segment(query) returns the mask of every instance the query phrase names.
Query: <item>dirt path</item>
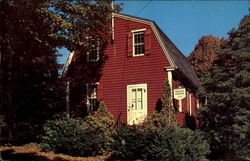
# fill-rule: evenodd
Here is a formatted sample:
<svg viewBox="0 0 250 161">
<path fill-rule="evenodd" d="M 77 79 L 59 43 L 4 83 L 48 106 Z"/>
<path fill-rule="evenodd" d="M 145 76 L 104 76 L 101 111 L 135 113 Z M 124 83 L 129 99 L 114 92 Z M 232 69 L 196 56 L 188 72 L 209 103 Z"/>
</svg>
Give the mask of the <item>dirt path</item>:
<svg viewBox="0 0 250 161">
<path fill-rule="evenodd" d="M 41 152 L 41 151 L 38 145 L 34 144 L 25 144 L 27 145 L 19 146 L 0 146 L 1 155 L 3 160 L 12 161 L 100 161 L 108 159 L 109 156 L 89 157 L 72 157 L 67 155 L 61 154 L 56 154 L 52 152 Z M 1 161 L 1 157 L 0 160 Z"/>
</svg>

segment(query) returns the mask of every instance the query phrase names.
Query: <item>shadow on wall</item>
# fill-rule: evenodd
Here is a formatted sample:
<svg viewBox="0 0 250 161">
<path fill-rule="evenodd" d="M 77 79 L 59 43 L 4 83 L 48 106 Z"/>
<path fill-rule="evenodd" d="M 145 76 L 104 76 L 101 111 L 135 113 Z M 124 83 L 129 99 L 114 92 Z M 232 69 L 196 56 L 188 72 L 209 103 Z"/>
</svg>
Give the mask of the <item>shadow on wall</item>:
<svg viewBox="0 0 250 161">
<path fill-rule="evenodd" d="M 162 111 L 162 107 L 163 103 L 161 99 L 162 98 L 159 98 L 156 103 L 156 108 L 154 109 L 158 112 Z"/>
<path fill-rule="evenodd" d="M 84 49 L 77 51 L 76 51 L 69 68 L 67 74 L 65 78 L 66 80 L 70 80 L 70 115 L 75 116 L 84 116 L 88 115 L 87 110 L 87 105 L 86 107 L 87 101 L 88 93 L 92 93 L 91 90 L 95 91 L 94 90 L 94 89 L 89 88 L 89 85 L 87 88 L 87 84 L 93 84 L 98 83 L 102 75 L 103 66 L 104 66 L 108 58 L 108 56 L 104 54 L 104 50 L 105 50 L 108 44 L 108 42 L 102 38 L 100 47 L 98 48 L 98 52 L 93 59 L 89 60 L 90 59 L 88 54 L 93 53 L 97 50 L 95 49 L 90 50 Z M 98 53 L 98 57 L 97 56 Z"/>
<path fill-rule="evenodd" d="M 194 116 L 191 116 L 187 113 L 185 113 L 185 122 L 184 126 L 190 128 L 192 130 L 198 129 L 197 128 L 196 120 Z"/>
</svg>

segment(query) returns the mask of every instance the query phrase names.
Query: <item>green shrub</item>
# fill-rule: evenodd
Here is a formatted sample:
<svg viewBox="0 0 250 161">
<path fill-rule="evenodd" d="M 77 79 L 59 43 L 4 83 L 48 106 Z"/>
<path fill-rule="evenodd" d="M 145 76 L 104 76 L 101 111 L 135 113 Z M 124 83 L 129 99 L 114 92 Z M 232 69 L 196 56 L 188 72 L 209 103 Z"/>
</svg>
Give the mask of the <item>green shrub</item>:
<svg viewBox="0 0 250 161">
<path fill-rule="evenodd" d="M 205 158 L 205 157 L 209 152 L 209 146 L 201 133 L 197 131 L 192 131 L 186 128 L 182 128 L 176 125 L 167 125 L 161 129 L 151 128 L 146 128 L 142 126 L 126 127 L 125 126 L 117 129 L 117 134 L 114 138 L 116 143 L 113 146 L 113 158 L 130 159 L 156 160 L 162 160 L 193 161 L 199 161 Z"/>
<path fill-rule="evenodd" d="M 149 114 L 146 120 L 146 121 L 143 122 L 142 127 L 147 128 L 152 128 L 158 130 L 160 130 L 167 126 L 172 125 L 177 125 L 177 122 L 175 121 L 171 121 L 170 123 L 169 119 L 169 115 L 166 115 L 166 113 L 162 111 L 158 112 L 155 112 L 151 114 Z"/>
<path fill-rule="evenodd" d="M 46 122 L 43 126 L 44 132 L 44 136 L 43 134 L 42 139 L 41 148 L 45 151 L 52 151 L 67 154 L 75 155 L 79 153 L 81 154 L 81 150 L 82 149 L 78 148 L 82 142 L 82 138 L 84 135 L 84 129 L 81 128 L 82 123 L 83 125 L 83 120 L 80 118 L 73 118 L 69 117 L 64 113 L 60 114 L 55 115 L 53 120 L 50 120 Z"/>
<path fill-rule="evenodd" d="M 111 146 L 113 142 L 113 136 L 115 131 L 114 128 L 114 120 L 111 114 L 105 112 L 101 112 L 94 116 L 88 116 L 84 119 L 67 117 L 66 114 L 56 115 L 54 119 L 47 121 L 43 127 L 44 131 L 42 138 L 41 148 L 45 151 L 51 150 L 55 152 L 67 154 L 71 155 L 84 156 L 93 156 L 106 154 L 111 152 Z M 104 103 L 100 104 L 105 106 Z"/>
<path fill-rule="evenodd" d="M 110 113 L 106 112 L 103 113 L 98 111 L 97 115 L 95 116 L 88 116 L 85 118 L 83 123 L 81 127 L 83 128 L 86 134 L 85 137 L 84 141 L 84 145 L 82 145 L 82 149 L 84 149 L 84 155 L 87 156 L 93 156 L 106 154 L 110 152 L 111 152 L 111 145 L 112 145 L 114 141 L 112 137 L 114 135 L 115 131 L 114 127 L 115 123 L 113 117 Z"/>
</svg>

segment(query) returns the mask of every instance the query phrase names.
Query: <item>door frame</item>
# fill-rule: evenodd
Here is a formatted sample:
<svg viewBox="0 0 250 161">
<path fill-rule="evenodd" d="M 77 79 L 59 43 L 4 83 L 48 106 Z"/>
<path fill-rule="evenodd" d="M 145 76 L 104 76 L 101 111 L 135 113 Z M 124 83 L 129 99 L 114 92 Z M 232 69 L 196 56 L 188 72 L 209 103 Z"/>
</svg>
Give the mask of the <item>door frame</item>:
<svg viewBox="0 0 250 161">
<path fill-rule="evenodd" d="M 128 125 L 139 124 L 137 123 L 131 122 L 129 121 L 131 118 L 130 114 L 132 113 L 129 113 L 131 107 L 129 106 L 131 106 L 130 103 L 131 99 L 130 90 L 135 89 L 141 88 L 146 90 L 145 93 L 145 94 L 142 99 L 143 103 L 143 105 L 146 107 L 143 107 L 143 114 L 145 118 L 146 118 L 148 110 L 148 101 L 146 100 L 148 100 L 147 96 L 148 98 L 148 93 L 147 84 L 145 83 L 143 84 L 135 84 L 127 85 L 127 109 L 126 107 L 127 113 L 127 123 Z M 141 122 L 140 120 L 139 123 Z"/>
</svg>

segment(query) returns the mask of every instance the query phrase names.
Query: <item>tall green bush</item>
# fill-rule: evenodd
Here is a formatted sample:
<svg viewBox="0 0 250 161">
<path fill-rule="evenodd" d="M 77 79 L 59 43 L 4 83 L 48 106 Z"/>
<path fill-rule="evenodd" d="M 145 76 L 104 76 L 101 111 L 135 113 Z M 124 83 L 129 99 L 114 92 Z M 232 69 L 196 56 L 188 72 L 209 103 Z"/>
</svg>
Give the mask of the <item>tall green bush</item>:
<svg viewBox="0 0 250 161">
<path fill-rule="evenodd" d="M 82 149 L 86 150 L 85 151 L 85 156 L 93 156 L 106 154 L 110 152 L 111 152 L 111 145 L 112 145 L 114 141 L 112 136 L 114 135 L 115 131 L 114 127 L 115 123 L 114 119 L 111 113 L 107 112 L 105 103 L 102 101 L 100 101 L 98 109 L 96 116 L 88 116 L 85 118 L 81 127 L 85 131 L 86 135 L 85 136 L 84 145 L 82 145 Z"/>
<path fill-rule="evenodd" d="M 172 123 L 176 122 L 176 115 L 175 110 L 173 106 L 173 100 L 171 92 L 171 89 L 168 81 L 167 79 L 164 83 L 164 89 L 162 101 L 162 111 L 161 111 L 167 118 L 167 122 L 165 123 Z"/>
</svg>

